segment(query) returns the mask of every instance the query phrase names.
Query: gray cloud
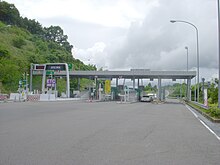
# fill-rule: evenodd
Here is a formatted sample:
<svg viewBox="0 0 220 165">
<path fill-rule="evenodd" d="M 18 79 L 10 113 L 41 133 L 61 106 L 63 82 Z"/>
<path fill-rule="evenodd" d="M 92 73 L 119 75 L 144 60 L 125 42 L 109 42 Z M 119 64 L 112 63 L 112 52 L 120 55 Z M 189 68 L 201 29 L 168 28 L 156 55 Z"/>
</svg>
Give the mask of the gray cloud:
<svg viewBox="0 0 220 165">
<path fill-rule="evenodd" d="M 200 0 L 191 1 L 187 0 L 180 1 L 172 0 L 162 0 L 159 4 L 145 19 L 142 23 L 137 22 L 132 23 L 126 36 L 120 46 L 111 46 L 111 49 L 105 49 L 111 55 L 110 68 L 145 68 L 170 70 L 168 69 L 177 70 L 182 70 L 186 68 L 186 53 L 185 46 L 189 46 L 189 60 L 190 68 L 196 67 L 196 37 L 194 28 L 187 24 L 179 23 L 171 24 L 169 19 L 176 19 L 185 20 L 193 23 L 198 27 L 199 31 L 200 57 L 200 66 L 206 68 L 217 68 L 217 27 L 216 29 L 217 24 L 215 8 L 215 1 L 211 0 L 210 1 Z"/>
<path fill-rule="evenodd" d="M 84 49 L 90 48 L 91 47 L 97 42 L 106 42 L 104 43 L 110 42 L 119 36 L 125 35 L 126 34 L 126 30 L 122 28 L 120 28 L 106 27 L 101 25 L 90 23 L 82 22 L 71 18 L 65 17 L 53 17 L 55 18 L 45 19 L 41 19 L 41 23 L 45 26 L 56 25 L 61 26 L 61 28 L 63 28 L 65 33 L 68 34 L 69 40 L 72 44 L 79 48 Z"/>
</svg>

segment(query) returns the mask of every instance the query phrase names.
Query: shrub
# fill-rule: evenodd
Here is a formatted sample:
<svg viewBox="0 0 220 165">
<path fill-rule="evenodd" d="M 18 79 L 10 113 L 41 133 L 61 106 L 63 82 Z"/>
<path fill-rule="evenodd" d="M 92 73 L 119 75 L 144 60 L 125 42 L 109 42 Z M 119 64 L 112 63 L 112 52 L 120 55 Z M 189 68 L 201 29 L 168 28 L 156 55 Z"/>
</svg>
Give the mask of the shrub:
<svg viewBox="0 0 220 165">
<path fill-rule="evenodd" d="M 6 58 L 9 57 L 9 51 L 5 48 L 0 45 L 0 58 L 4 58 L 2 57 Z"/>
<path fill-rule="evenodd" d="M 13 46 L 18 47 L 16 48 L 21 48 L 22 46 L 26 45 L 26 43 L 23 37 L 17 37 L 17 38 L 12 40 L 13 44 Z"/>
<path fill-rule="evenodd" d="M 217 105 L 218 104 L 214 104 L 210 105 L 210 106 L 208 110 L 203 108 L 199 106 L 194 104 L 195 103 L 189 102 L 186 103 L 189 104 L 189 105 L 203 113 L 207 114 L 209 116 L 213 117 L 217 119 L 220 119 L 220 110 Z"/>
<path fill-rule="evenodd" d="M 214 107 L 210 107 L 210 113 L 209 111 L 210 115 L 211 116 L 216 118 L 220 118 L 220 109 L 216 106 L 212 106 Z"/>
</svg>

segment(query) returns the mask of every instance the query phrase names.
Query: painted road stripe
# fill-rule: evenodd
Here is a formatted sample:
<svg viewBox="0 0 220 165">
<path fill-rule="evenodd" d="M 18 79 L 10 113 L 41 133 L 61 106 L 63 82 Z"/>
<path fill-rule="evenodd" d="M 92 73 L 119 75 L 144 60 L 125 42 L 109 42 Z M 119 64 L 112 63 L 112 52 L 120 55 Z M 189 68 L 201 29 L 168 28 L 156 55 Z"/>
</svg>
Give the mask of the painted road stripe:
<svg viewBox="0 0 220 165">
<path fill-rule="evenodd" d="M 215 134 L 215 136 L 220 142 L 220 138 L 209 126 L 199 118 L 197 114 L 187 105 L 186 106 L 189 111 L 191 111 L 191 113 L 204 125 L 214 136 Z"/>
<path fill-rule="evenodd" d="M 197 118 L 198 118 L 198 115 L 187 105 L 185 106 L 189 109 L 187 110 L 190 110 L 193 115 Z"/>
</svg>

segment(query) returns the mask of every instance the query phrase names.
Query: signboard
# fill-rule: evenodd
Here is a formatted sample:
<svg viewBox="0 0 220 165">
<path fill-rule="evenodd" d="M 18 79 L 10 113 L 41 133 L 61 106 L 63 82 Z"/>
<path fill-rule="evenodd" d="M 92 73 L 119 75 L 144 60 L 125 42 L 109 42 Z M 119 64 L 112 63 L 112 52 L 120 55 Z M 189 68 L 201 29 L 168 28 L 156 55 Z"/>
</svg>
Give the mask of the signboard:
<svg viewBox="0 0 220 165">
<path fill-rule="evenodd" d="M 36 75 L 43 74 L 43 70 L 33 70 L 33 75 Z"/>
<path fill-rule="evenodd" d="M 54 79 L 47 79 L 47 87 L 55 87 L 56 84 L 56 80 Z"/>
<path fill-rule="evenodd" d="M 68 67 L 69 71 L 73 70 L 73 64 L 69 63 L 71 64 L 68 64 Z"/>
<path fill-rule="evenodd" d="M 65 65 L 66 64 L 47 64 L 46 66 L 46 70 L 66 70 Z"/>
<path fill-rule="evenodd" d="M 46 71 L 46 75 L 54 75 L 54 71 Z"/>
<path fill-rule="evenodd" d="M 207 89 L 204 89 L 204 105 L 207 106 L 208 106 L 208 100 L 207 93 Z"/>
<path fill-rule="evenodd" d="M 110 94 L 111 92 L 111 80 L 106 80 L 105 83 L 105 94 Z"/>
<path fill-rule="evenodd" d="M 35 64 L 34 66 L 34 70 L 44 70 L 45 66 L 46 65 Z"/>
</svg>

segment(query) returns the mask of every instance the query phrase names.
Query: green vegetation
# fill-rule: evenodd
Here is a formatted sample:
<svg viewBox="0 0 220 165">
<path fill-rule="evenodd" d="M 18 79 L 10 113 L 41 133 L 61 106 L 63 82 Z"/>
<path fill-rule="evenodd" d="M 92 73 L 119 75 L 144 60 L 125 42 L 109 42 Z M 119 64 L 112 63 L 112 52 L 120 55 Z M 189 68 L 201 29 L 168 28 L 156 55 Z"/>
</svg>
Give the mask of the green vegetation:
<svg viewBox="0 0 220 165">
<path fill-rule="evenodd" d="M 58 26 L 43 27 L 38 21 L 26 18 L 22 18 L 19 13 L 16 7 L 12 4 L 2 1 L 4 2 L 0 2 L 0 69 L 0 93 L 5 93 L 16 92 L 18 88 L 18 83 L 21 78 L 23 73 L 29 73 L 31 63 L 72 63 L 74 70 L 96 70 L 96 67 L 92 65 L 85 65 L 79 60 L 73 58 L 72 53 L 73 46 L 68 42 L 68 36 L 64 34 L 62 28 Z M 40 89 L 39 85 L 40 80 L 37 76 L 33 81 L 33 85 L 36 89 Z M 77 87 L 76 86 L 77 81 L 71 79 L 71 88 Z M 58 87 L 62 90 L 64 88 Z M 83 82 L 87 80 L 82 80 Z"/>
<path fill-rule="evenodd" d="M 210 81 L 212 82 L 205 82 L 204 87 L 208 89 L 208 101 L 209 105 L 213 104 L 213 105 L 218 103 L 218 79 L 216 78 L 212 80 Z M 172 85 L 169 85 L 165 86 L 166 90 L 168 90 L 170 93 L 169 97 L 182 97 L 182 98 L 186 97 L 187 84 L 185 83 L 179 84 L 181 83 L 176 83 Z M 191 97 L 192 101 L 194 101 L 195 95 L 195 87 L 197 93 L 197 85 L 192 85 L 191 88 Z M 203 103 L 203 98 L 202 87 L 203 85 L 204 84 L 200 83 L 200 87 L 199 92 L 200 90 L 199 101 L 201 103 Z M 197 94 L 196 97 L 197 99 Z"/>
<path fill-rule="evenodd" d="M 216 106 L 218 105 L 210 105 L 209 112 L 210 116 L 211 116 L 215 118 L 220 119 L 220 109 Z"/>
<path fill-rule="evenodd" d="M 194 104 L 191 102 L 187 102 L 187 104 L 188 104 L 192 107 L 198 110 L 203 113 L 204 113 L 209 116 L 215 119 L 220 119 L 220 109 L 216 106 L 218 105 L 210 105 L 209 109 L 205 109 L 199 106 Z"/>
<path fill-rule="evenodd" d="M 145 86 L 144 91 L 147 93 L 156 93 L 157 91 L 157 86 L 156 85 L 152 86 L 151 82 L 150 84 L 149 82 L 147 86 Z"/>
<path fill-rule="evenodd" d="M 210 84 L 209 88 L 208 89 L 208 97 L 209 99 L 208 100 L 209 104 L 217 104 L 218 102 L 218 80 L 216 77 Z"/>
<path fill-rule="evenodd" d="M 194 108 L 195 108 L 201 112 L 215 119 L 220 119 L 220 110 L 218 107 L 218 79 L 213 79 L 210 83 L 206 82 L 204 85 L 204 87 L 208 89 L 208 102 L 209 108 L 207 109 L 205 109 L 197 105 L 193 104 L 193 102 L 187 102 L 187 104 L 188 104 Z M 169 90 L 170 94 L 169 98 L 170 97 L 180 97 L 184 98 L 186 96 L 186 92 L 187 86 L 184 82 L 183 84 L 175 83 L 176 84 L 166 86 L 166 89 Z M 195 91 L 195 87 L 197 90 L 197 86 L 193 85 L 192 84 L 191 91 L 191 95 L 192 101 L 194 101 Z M 202 85 L 202 83 L 200 83 L 200 103 L 203 104 Z"/>
<path fill-rule="evenodd" d="M 164 87 L 168 90 L 169 90 L 170 94 L 169 97 L 176 97 L 174 98 L 179 97 L 177 98 L 183 97 L 181 98 L 186 97 L 186 93 L 187 87 L 186 83 L 178 84 L 180 83 L 176 83 L 172 85 L 168 85 Z"/>
</svg>

